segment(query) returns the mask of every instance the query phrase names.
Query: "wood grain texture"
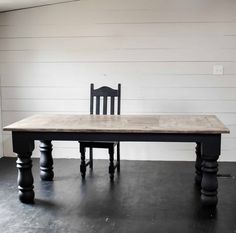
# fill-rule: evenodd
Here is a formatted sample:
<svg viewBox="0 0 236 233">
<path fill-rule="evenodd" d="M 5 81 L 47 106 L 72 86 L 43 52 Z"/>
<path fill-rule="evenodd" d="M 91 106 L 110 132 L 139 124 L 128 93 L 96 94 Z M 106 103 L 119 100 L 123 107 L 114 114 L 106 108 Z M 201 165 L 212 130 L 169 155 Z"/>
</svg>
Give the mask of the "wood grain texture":
<svg viewBox="0 0 236 233">
<path fill-rule="evenodd" d="M 137 115 L 115 116 L 80 115 L 64 114 L 52 114 L 46 115 L 35 115 L 17 122 L 5 127 L 4 130 L 9 131 L 26 131 L 49 132 L 108 132 L 131 133 L 195 133 L 214 134 L 229 133 L 229 131 L 217 117 L 213 115 L 190 115 L 186 116 L 182 115 Z"/>
</svg>

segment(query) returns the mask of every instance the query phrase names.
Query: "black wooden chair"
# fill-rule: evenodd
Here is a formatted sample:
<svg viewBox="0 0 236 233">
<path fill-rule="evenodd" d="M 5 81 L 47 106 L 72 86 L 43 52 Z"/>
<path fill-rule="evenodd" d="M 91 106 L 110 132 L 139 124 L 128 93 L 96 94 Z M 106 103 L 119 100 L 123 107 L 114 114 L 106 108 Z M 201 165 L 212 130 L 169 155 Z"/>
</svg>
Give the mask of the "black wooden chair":
<svg viewBox="0 0 236 233">
<path fill-rule="evenodd" d="M 108 150 L 110 163 L 109 166 L 109 170 L 110 178 L 113 179 L 115 170 L 116 168 L 118 173 L 120 170 L 120 142 L 92 141 L 79 141 L 80 145 L 81 161 L 80 170 L 82 178 L 85 178 L 86 172 L 86 168 L 89 164 L 89 168 L 93 169 L 93 148 L 107 148 Z M 120 115 L 121 90 L 121 84 L 118 84 L 118 89 L 116 90 L 106 86 L 103 86 L 97 89 L 94 89 L 94 84 L 91 84 L 90 95 L 90 114 L 93 115 L 95 111 L 96 116 L 101 114 L 105 115 L 109 114 L 112 115 L 117 114 L 115 115 Z M 117 146 L 117 161 L 114 166 L 114 156 L 115 146 Z M 89 160 L 90 161 L 86 162 L 86 148 L 89 148 Z M 103 102 L 103 109 L 100 108 L 101 102 Z M 110 99 L 110 103 L 108 107 L 108 105 Z"/>
</svg>

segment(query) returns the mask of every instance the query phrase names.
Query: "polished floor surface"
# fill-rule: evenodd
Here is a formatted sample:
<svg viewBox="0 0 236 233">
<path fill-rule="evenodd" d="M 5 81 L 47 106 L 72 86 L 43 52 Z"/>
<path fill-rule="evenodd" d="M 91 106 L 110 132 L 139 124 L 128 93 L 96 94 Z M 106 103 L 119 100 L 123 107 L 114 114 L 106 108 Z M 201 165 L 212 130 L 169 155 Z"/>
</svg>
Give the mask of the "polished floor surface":
<svg viewBox="0 0 236 233">
<path fill-rule="evenodd" d="M 108 169 L 108 161 L 102 160 L 95 160 L 93 173 L 88 173 L 84 182 L 81 179 L 79 169 L 80 160 L 70 159 L 55 159 L 54 164 L 55 178 L 54 182 L 42 182 L 39 178 L 38 159 L 33 159 L 34 169 L 36 201 L 34 205 L 26 205 L 19 202 L 17 198 L 17 193 L 15 159 L 3 157 L 0 161 L 0 233 L 7 233 L 78 233 L 150 233 L 179 233 L 236 233 L 236 163 L 221 163 L 219 168 L 222 175 L 219 179 L 219 202 L 216 210 L 209 210 L 201 207 L 199 195 L 199 191 L 195 186 L 193 181 L 194 173 L 194 162 L 158 162 L 136 161 L 122 161 L 120 176 L 115 175 L 114 183 L 109 182 Z"/>
</svg>

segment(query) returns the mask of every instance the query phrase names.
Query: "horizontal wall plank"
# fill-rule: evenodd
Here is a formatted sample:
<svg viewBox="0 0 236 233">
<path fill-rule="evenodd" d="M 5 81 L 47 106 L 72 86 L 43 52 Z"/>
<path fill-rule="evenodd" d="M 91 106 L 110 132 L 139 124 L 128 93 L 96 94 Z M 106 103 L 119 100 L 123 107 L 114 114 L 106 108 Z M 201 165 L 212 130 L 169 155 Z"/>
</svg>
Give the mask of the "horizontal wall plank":
<svg viewBox="0 0 236 233">
<path fill-rule="evenodd" d="M 172 37 L 164 36 L 156 36 L 152 37 L 142 36 L 133 36 L 129 37 L 125 36 L 119 37 L 120 36 L 106 37 L 60 37 L 33 37 L 23 38 L 17 37 L 5 38 L 1 38 L 1 35 L 5 34 L 1 33 L 1 27 L 0 27 L 0 50 L 6 51 L 23 50 L 66 50 L 95 50 L 99 51 L 104 50 L 146 50 L 150 50 L 158 52 L 158 51 L 168 49 L 201 49 L 199 50 L 207 49 L 205 50 L 214 49 L 218 50 L 221 49 L 236 49 L 236 37 L 222 36 L 191 36 L 186 37 L 176 36 Z"/>
<path fill-rule="evenodd" d="M 229 87 L 219 88 L 199 88 L 189 87 L 185 88 L 157 87 L 136 87 L 122 85 L 122 99 L 145 100 L 145 99 L 170 100 L 176 101 L 177 100 L 185 100 L 187 101 L 194 100 L 234 100 L 236 104 L 236 88 Z M 81 85 L 80 87 L 68 88 L 51 87 L 45 88 L 47 87 L 23 87 L 19 88 L 13 87 L 2 87 L 2 98 L 6 100 L 9 99 L 48 99 L 55 100 L 53 99 L 70 100 L 81 100 L 89 98 L 89 84 L 85 86 Z M 118 88 L 115 85 L 114 88 Z"/>
<path fill-rule="evenodd" d="M 135 87 L 150 88 L 148 87 L 157 88 L 236 88 L 236 75 L 226 75 L 222 76 L 208 75 L 165 75 L 139 74 L 134 72 L 121 75 L 113 73 L 109 75 L 98 73 L 91 75 L 87 72 L 83 73 L 82 79 L 81 75 L 75 71 L 68 71 L 66 76 L 66 70 L 58 70 L 45 72 L 43 71 L 39 72 L 31 71 L 24 72 L 23 70 L 17 69 L 12 72 L 10 71 L 1 77 L 2 86 L 3 92 L 10 88 L 60 88 L 82 88 L 89 94 L 89 87 L 90 83 L 95 83 L 95 88 L 100 86 L 107 85 L 116 88 L 118 83 L 121 83 L 122 87 L 128 89 L 133 81 L 136 83 Z M 65 76 L 67 81 L 65 83 Z M 15 96 L 15 93 L 11 94 Z M 12 89 L 13 93 L 14 89 Z"/>
<path fill-rule="evenodd" d="M 187 101 L 155 100 L 128 100 L 122 100 L 122 105 L 121 109 L 123 114 L 139 113 L 143 113 L 143 114 L 163 112 L 166 113 L 190 112 L 197 113 L 221 113 L 225 112 L 232 113 L 236 113 L 236 101 Z M 2 103 L 2 111 L 42 111 L 40 112 L 49 111 L 53 111 L 70 112 L 75 111 L 81 113 L 87 113 L 89 106 L 89 99 L 85 100 L 32 100 L 24 99 L 26 100 L 16 99 L 12 100 L 10 99 L 4 100 L 3 98 Z"/>
<path fill-rule="evenodd" d="M 99 37 L 113 37 L 134 36 L 138 37 L 144 35 L 148 37 L 156 36 L 181 37 L 191 37 L 195 36 L 199 37 L 199 35 L 211 36 L 236 35 L 236 22 L 230 22 L 224 23 L 220 22 L 216 23 L 188 23 L 190 22 L 182 23 L 175 22 L 169 23 L 162 22 L 137 23 L 133 22 L 121 23 L 108 23 L 104 22 L 98 23 L 89 23 L 89 19 L 85 19 L 73 22 L 65 23 L 65 18 L 64 16 L 60 19 L 64 22 L 50 23 L 45 23 L 41 22 L 36 24 L 31 23 L 30 25 L 27 23 L 21 24 L 25 26 L 22 27 L 16 23 L 7 27 L 6 25 L 0 26 L 1 38 L 26 37 Z"/>
<path fill-rule="evenodd" d="M 233 101 L 228 102 L 222 101 L 206 102 L 208 101 L 168 101 L 170 100 L 165 101 L 161 100 L 162 101 L 154 100 L 137 100 L 139 101 L 131 100 L 127 100 L 123 102 L 123 111 L 129 113 L 147 113 L 154 112 L 152 113 L 164 112 L 168 113 L 172 112 L 186 112 L 203 113 L 201 114 L 208 113 L 221 113 L 226 112 L 231 113 L 235 113 L 235 102 Z"/>
<path fill-rule="evenodd" d="M 213 62 L 149 62 L 99 62 L 87 62 L 81 63 L 73 62 L 75 63 L 70 62 L 66 63 L 56 61 L 49 63 L 36 63 L 30 62 L 26 63 L 22 62 L 18 63 L 0 63 L 0 67 L 4 83 L 4 78 L 7 73 L 6 79 L 8 78 L 8 74 L 17 76 L 17 73 L 25 73 L 26 77 L 30 72 L 36 72 L 41 75 L 45 76 L 49 79 L 49 75 L 55 77 L 60 71 L 62 76 L 66 78 L 70 76 L 80 78 L 79 80 L 83 82 L 82 79 L 88 76 L 95 77 L 101 76 L 106 76 L 108 81 L 113 77 L 121 77 L 130 73 L 131 77 L 135 77 L 135 74 L 144 76 L 147 75 L 210 75 L 213 73 L 213 66 L 219 63 Z M 220 62 L 220 63 L 224 68 L 224 75 L 236 75 L 236 62 Z"/>
<path fill-rule="evenodd" d="M 217 49 L 219 50 L 214 49 L 210 50 L 202 49 L 191 49 L 185 50 L 181 49 L 175 50 L 176 49 L 156 50 L 157 51 L 149 50 L 145 50 L 141 49 L 141 50 L 79 50 L 66 50 L 30 51 L 32 50 L 24 51 L 0 51 L 0 62 L 8 63 L 15 62 L 32 62 L 36 63 L 47 62 L 45 63 L 58 62 L 62 63 L 65 62 L 109 62 L 166 62 L 223 62 L 236 62 L 236 49 Z"/>
</svg>

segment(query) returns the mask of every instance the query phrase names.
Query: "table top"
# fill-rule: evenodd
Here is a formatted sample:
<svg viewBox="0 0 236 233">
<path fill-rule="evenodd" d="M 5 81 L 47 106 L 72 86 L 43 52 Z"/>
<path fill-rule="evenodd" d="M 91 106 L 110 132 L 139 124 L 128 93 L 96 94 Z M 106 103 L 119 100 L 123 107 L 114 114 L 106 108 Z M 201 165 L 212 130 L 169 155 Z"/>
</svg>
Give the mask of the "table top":
<svg viewBox="0 0 236 233">
<path fill-rule="evenodd" d="M 65 114 L 46 114 L 42 115 L 34 115 L 12 124 L 8 126 L 4 127 L 4 131 L 36 132 L 93 132 L 126 133 L 167 133 L 206 134 L 213 134 L 230 133 L 229 129 L 214 115 L 118 115 L 87 115 Z"/>
</svg>

